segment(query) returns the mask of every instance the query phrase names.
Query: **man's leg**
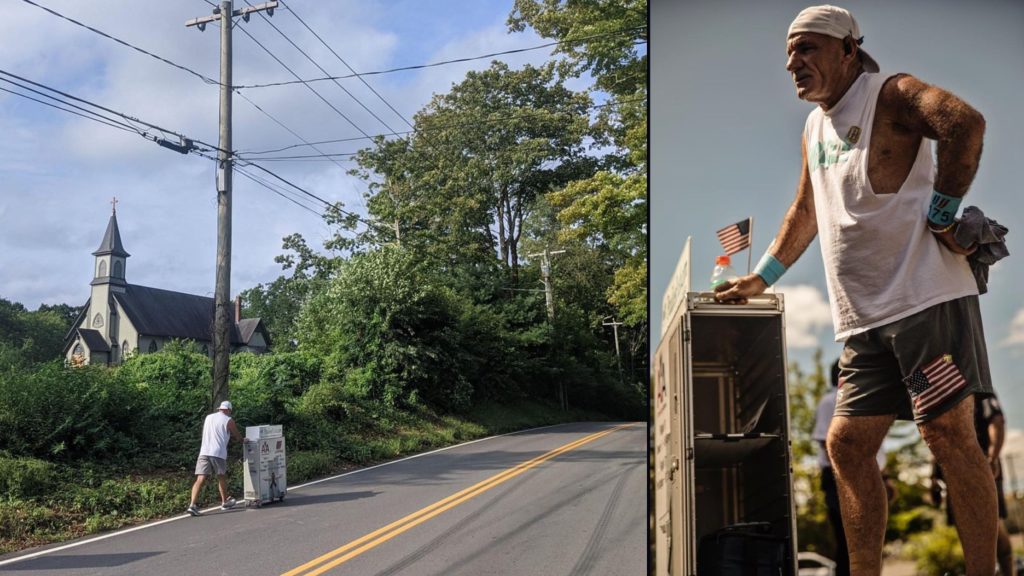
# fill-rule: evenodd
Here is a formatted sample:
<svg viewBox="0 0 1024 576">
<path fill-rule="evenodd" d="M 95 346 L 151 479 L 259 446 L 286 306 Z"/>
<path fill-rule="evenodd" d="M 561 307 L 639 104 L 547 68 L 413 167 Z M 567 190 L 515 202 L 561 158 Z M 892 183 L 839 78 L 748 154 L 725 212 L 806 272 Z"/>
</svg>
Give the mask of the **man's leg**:
<svg viewBox="0 0 1024 576">
<path fill-rule="evenodd" d="M 881 557 L 887 513 L 887 498 L 876 455 L 887 432 L 895 419 L 895 415 L 865 416 L 844 416 L 836 415 L 833 419 L 829 429 L 827 447 L 836 478 L 842 516 L 850 559 L 850 572 L 859 576 L 878 576 L 881 572 Z"/>
<path fill-rule="evenodd" d="M 222 504 L 227 501 L 226 479 L 226 475 L 218 475 L 218 488 L 220 495 Z"/>
<path fill-rule="evenodd" d="M 956 511 L 956 526 L 963 548 L 968 576 L 990 576 L 995 570 L 997 515 L 995 484 L 991 469 L 978 443 L 973 425 L 974 409 L 974 397 L 969 395 L 948 411 L 933 419 L 919 425 L 922 436 L 943 470 L 950 501 Z"/>
<path fill-rule="evenodd" d="M 196 504 L 200 490 L 205 480 L 206 476 L 201 474 L 196 476 L 197 477 L 192 487 L 191 495 L 191 499 L 190 506 Z"/>
</svg>

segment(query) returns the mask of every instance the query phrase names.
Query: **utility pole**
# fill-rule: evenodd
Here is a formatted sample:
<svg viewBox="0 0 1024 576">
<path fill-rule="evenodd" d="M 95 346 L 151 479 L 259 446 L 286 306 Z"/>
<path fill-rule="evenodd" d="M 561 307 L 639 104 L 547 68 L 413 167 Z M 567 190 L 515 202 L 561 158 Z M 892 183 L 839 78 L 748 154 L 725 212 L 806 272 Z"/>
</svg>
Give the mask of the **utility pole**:
<svg viewBox="0 0 1024 576">
<path fill-rule="evenodd" d="M 218 202 L 218 221 L 214 320 L 213 335 L 213 377 L 212 406 L 217 407 L 221 401 L 228 399 L 228 382 L 231 327 L 234 323 L 231 309 L 230 286 L 231 251 L 231 202 L 233 165 L 232 138 L 232 35 L 233 17 L 240 16 L 248 22 L 251 13 L 266 10 L 271 17 L 278 3 L 274 0 L 257 6 L 251 6 L 235 11 L 232 6 L 232 0 L 222 0 L 219 7 L 214 8 L 212 16 L 195 18 L 186 22 L 186 27 L 195 26 L 203 32 L 207 23 L 219 21 L 221 26 L 219 127 L 218 160 L 216 174 L 216 183 Z"/>
<path fill-rule="evenodd" d="M 606 321 L 602 322 L 604 326 L 612 326 L 614 335 L 616 355 L 617 364 L 620 382 L 622 385 L 623 380 L 618 333 L 618 326 L 622 325 L 623 323 L 615 321 L 614 316 L 609 316 L 604 319 L 611 318 L 611 322 Z"/>
<path fill-rule="evenodd" d="M 542 256 L 541 265 L 542 283 L 544 283 L 546 303 L 549 321 L 553 322 L 554 318 L 553 290 L 550 278 L 551 267 L 550 264 L 550 256 L 560 254 L 565 252 L 565 250 L 550 251 L 545 246 L 544 253 L 539 253 L 529 254 L 528 257 L 532 257 Z"/>
<path fill-rule="evenodd" d="M 550 261 L 550 257 L 554 255 L 564 253 L 564 250 L 551 251 L 545 246 L 543 253 L 539 253 L 529 254 L 528 257 L 532 257 L 542 256 L 541 267 L 542 282 L 544 285 L 547 313 L 549 322 L 553 324 L 554 318 L 553 289 L 550 277 L 551 270 Z M 566 411 L 568 407 L 567 396 L 563 382 L 559 380 L 559 399 L 562 410 Z"/>
</svg>

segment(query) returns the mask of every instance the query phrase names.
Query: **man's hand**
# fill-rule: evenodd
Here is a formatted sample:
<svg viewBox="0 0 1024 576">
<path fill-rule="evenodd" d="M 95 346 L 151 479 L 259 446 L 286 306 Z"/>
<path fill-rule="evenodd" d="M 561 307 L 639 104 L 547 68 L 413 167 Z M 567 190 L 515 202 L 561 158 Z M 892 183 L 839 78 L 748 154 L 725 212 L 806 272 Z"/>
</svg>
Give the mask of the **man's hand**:
<svg viewBox="0 0 1024 576">
<path fill-rule="evenodd" d="M 954 235 L 956 230 L 960 225 L 958 221 L 955 225 L 944 232 L 938 232 L 934 231 L 929 228 L 933 236 L 937 239 L 950 250 L 957 254 L 968 255 L 972 253 L 977 249 L 976 245 L 965 248 L 960 245 L 955 239 Z"/>
<path fill-rule="evenodd" d="M 748 275 L 727 280 L 715 288 L 715 300 L 721 303 L 736 304 L 746 304 L 749 297 L 758 295 L 764 292 L 768 286 L 759 274 L 748 274 Z"/>
</svg>

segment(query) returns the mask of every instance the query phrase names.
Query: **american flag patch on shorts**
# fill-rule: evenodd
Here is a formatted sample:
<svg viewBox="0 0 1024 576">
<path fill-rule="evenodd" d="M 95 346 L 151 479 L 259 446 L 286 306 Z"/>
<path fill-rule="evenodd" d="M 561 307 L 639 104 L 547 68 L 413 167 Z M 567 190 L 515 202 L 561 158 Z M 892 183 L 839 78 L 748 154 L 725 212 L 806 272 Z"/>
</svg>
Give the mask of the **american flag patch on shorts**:
<svg viewBox="0 0 1024 576">
<path fill-rule="evenodd" d="M 944 354 L 929 362 L 904 379 L 911 396 L 915 410 L 920 413 L 926 413 L 967 386 L 967 382 L 949 354 Z"/>
</svg>

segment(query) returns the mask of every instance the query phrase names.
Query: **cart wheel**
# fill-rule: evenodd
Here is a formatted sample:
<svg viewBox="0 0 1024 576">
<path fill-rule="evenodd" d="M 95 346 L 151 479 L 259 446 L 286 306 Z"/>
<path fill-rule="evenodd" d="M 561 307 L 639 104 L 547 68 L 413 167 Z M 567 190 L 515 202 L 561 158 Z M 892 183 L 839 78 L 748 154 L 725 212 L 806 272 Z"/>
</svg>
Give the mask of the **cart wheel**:
<svg viewBox="0 0 1024 576">
<path fill-rule="evenodd" d="M 285 497 L 285 494 L 281 494 L 278 499 L 279 502 L 283 501 Z"/>
</svg>

